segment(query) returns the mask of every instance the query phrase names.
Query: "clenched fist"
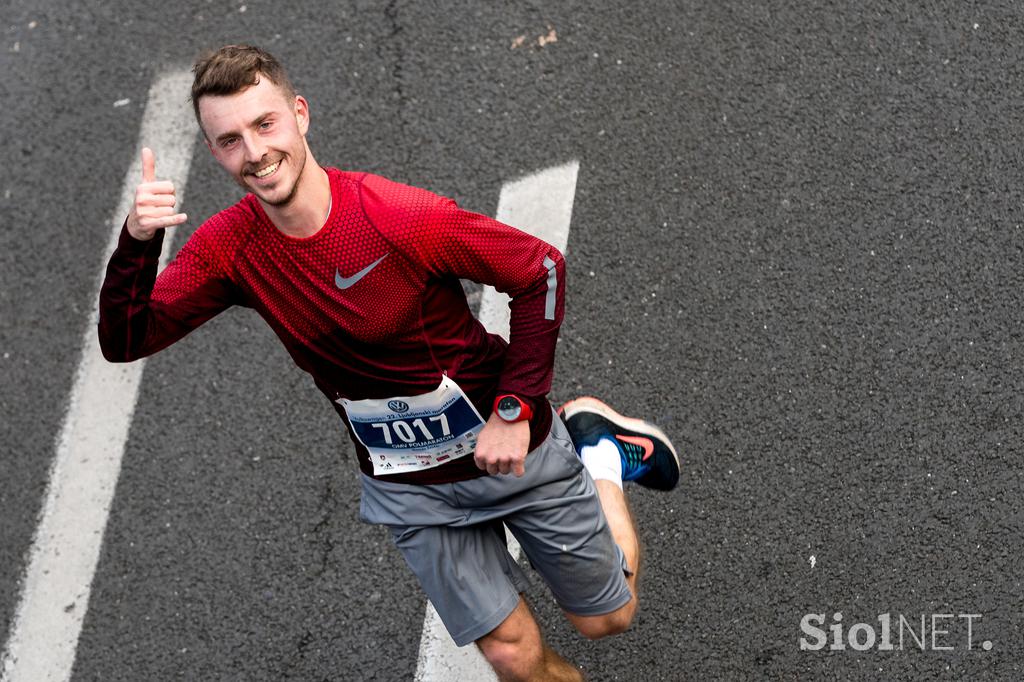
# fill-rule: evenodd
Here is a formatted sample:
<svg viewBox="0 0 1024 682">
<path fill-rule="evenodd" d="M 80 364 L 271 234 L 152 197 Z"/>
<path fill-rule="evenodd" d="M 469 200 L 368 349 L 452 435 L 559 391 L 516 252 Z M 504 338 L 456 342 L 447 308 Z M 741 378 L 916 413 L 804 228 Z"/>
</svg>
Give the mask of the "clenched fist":
<svg viewBox="0 0 1024 682">
<path fill-rule="evenodd" d="M 187 220 L 187 214 L 173 212 L 176 201 L 174 184 L 170 181 L 155 181 L 155 154 L 150 148 L 143 148 L 141 156 L 142 164 L 142 183 L 137 187 L 134 206 L 127 220 L 127 229 L 133 238 L 144 241 L 152 239 L 156 230 L 181 224 Z"/>
<path fill-rule="evenodd" d="M 476 466 L 492 475 L 511 473 L 520 478 L 525 472 L 525 464 L 530 438 L 530 424 L 526 421 L 508 423 L 500 419 L 495 412 L 490 417 L 478 436 L 474 458 Z"/>
</svg>

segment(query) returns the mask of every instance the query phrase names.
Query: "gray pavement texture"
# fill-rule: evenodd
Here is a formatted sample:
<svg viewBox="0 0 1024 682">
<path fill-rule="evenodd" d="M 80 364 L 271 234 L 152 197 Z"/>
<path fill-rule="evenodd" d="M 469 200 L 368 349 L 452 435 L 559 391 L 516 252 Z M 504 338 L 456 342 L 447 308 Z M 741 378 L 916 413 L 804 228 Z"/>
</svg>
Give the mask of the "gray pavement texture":
<svg viewBox="0 0 1024 682">
<path fill-rule="evenodd" d="M 659 423 L 676 437 L 685 462 L 681 486 L 669 496 L 631 491 L 646 555 L 642 611 L 629 634 L 594 644 L 572 633 L 539 583 L 529 595 L 554 647 L 598 680 L 767 679 L 1020 679 L 1022 647 L 1022 389 L 1022 127 L 1024 17 L 1016 3 L 747 2 L 522 3 L 184 1 L 127 3 L 8 0 L 0 9 L 0 225 L 0 636 L 6 637 L 106 245 L 110 217 L 134 148 L 148 85 L 161 68 L 189 63 L 201 49 L 241 40 L 262 44 L 282 57 L 313 109 L 311 144 L 321 163 L 376 172 L 453 196 L 469 208 L 493 214 L 502 182 L 576 157 L 580 170 L 568 255 L 568 312 L 557 357 L 555 401 L 589 392 Z M 149 361 L 78 651 L 74 680 L 212 679 L 411 680 L 415 669 L 424 600 L 383 530 L 358 523 L 356 467 L 335 416 L 255 314 L 231 311 Z M 947 620 L 937 649 L 799 650 L 803 615 L 837 612 L 844 628 L 880 615 L 978 614 L 969 650 L 963 620 Z M 184 209 L 194 218 L 174 239 L 175 249 L 203 218 L 239 197 L 198 141 Z"/>
</svg>

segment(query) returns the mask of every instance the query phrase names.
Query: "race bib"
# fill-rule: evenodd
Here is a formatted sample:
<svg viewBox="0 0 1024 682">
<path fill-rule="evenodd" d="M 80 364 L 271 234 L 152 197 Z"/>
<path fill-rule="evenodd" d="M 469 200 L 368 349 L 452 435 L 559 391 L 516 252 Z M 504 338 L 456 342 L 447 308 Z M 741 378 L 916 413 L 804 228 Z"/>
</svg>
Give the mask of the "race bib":
<svg viewBox="0 0 1024 682">
<path fill-rule="evenodd" d="M 344 407 L 356 438 L 368 449 L 375 475 L 386 475 L 432 468 L 474 452 L 477 435 L 484 425 L 484 420 L 458 384 L 445 375 L 437 389 L 423 395 L 382 399 L 347 400 L 343 398 L 336 401 Z"/>
</svg>

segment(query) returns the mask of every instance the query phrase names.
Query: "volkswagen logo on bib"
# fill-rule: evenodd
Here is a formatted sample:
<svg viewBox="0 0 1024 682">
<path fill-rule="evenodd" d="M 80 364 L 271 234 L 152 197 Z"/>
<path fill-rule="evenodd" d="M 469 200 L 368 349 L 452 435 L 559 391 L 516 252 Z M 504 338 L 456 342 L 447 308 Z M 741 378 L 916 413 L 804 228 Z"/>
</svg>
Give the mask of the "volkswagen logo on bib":
<svg viewBox="0 0 1024 682">
<path fill-rule="evenodd" d="M 392 400 L 388 402 L 388 407 L 395 412 L 399 413 L 403 413 L 409 410 L 409 406 L 406 402 L 399 400 Z"/>
</svg>

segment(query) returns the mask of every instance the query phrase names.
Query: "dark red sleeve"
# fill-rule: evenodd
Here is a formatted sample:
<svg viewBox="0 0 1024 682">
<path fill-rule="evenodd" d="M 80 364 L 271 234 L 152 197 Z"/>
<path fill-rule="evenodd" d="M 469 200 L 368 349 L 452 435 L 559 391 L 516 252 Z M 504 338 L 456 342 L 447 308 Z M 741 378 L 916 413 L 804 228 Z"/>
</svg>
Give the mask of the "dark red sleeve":
<svg viewBox="0 0 1024 682">
<path fill-rule="evenodd" d="M 432 221 L 441 238 L 428 240 L 427 261 L 435 270 L 491 286 L 510 297 L 510 336 L 502 373 L 498 382 L 498 392 L 538 398 L 547 394 L 551 389 L 556 343 L 564 312 L 565 268 L 563 256 L 555 247 L 531 235 L 486 216 L 461 209 L 452 200 L 446 199 L 438 206 Z"/>
<path fill-rule="evenodd" d="M 165 230 L 159 230 L 154 238 L 148 241 L 135 240 L 123 226 L 117 249 L 111 257 L 101 289 L 99 305 L 99 340 L 104 357 L 111 362 L 129 362 L 152 354 L 166 347 L 232 304 L 230 285 L 211 265 L 211 258 L 204 258 L 202 243 L 198 233 L 192 237 L 175 258 L 158 276 L 157 271 Z"/>
<path fill-rule="evenodd" d="M 376 176 L 365 176 L 362 202 L 371 219 L 398 246 L 417 260 L 434 276 L 454 276 L 493 286 L 511 298 L 510 336 L 503 369 L 497 385 L 498 392 L 513 393 L 526 398 L 540 398 L 550 392 L 557 337 L 564 313 L 565 269 L 563 256 L 555 247 L 533 236 L 489 217 L 461 209 L 454 201 L 424 190 L 392 182 Z"/>
</svg>

